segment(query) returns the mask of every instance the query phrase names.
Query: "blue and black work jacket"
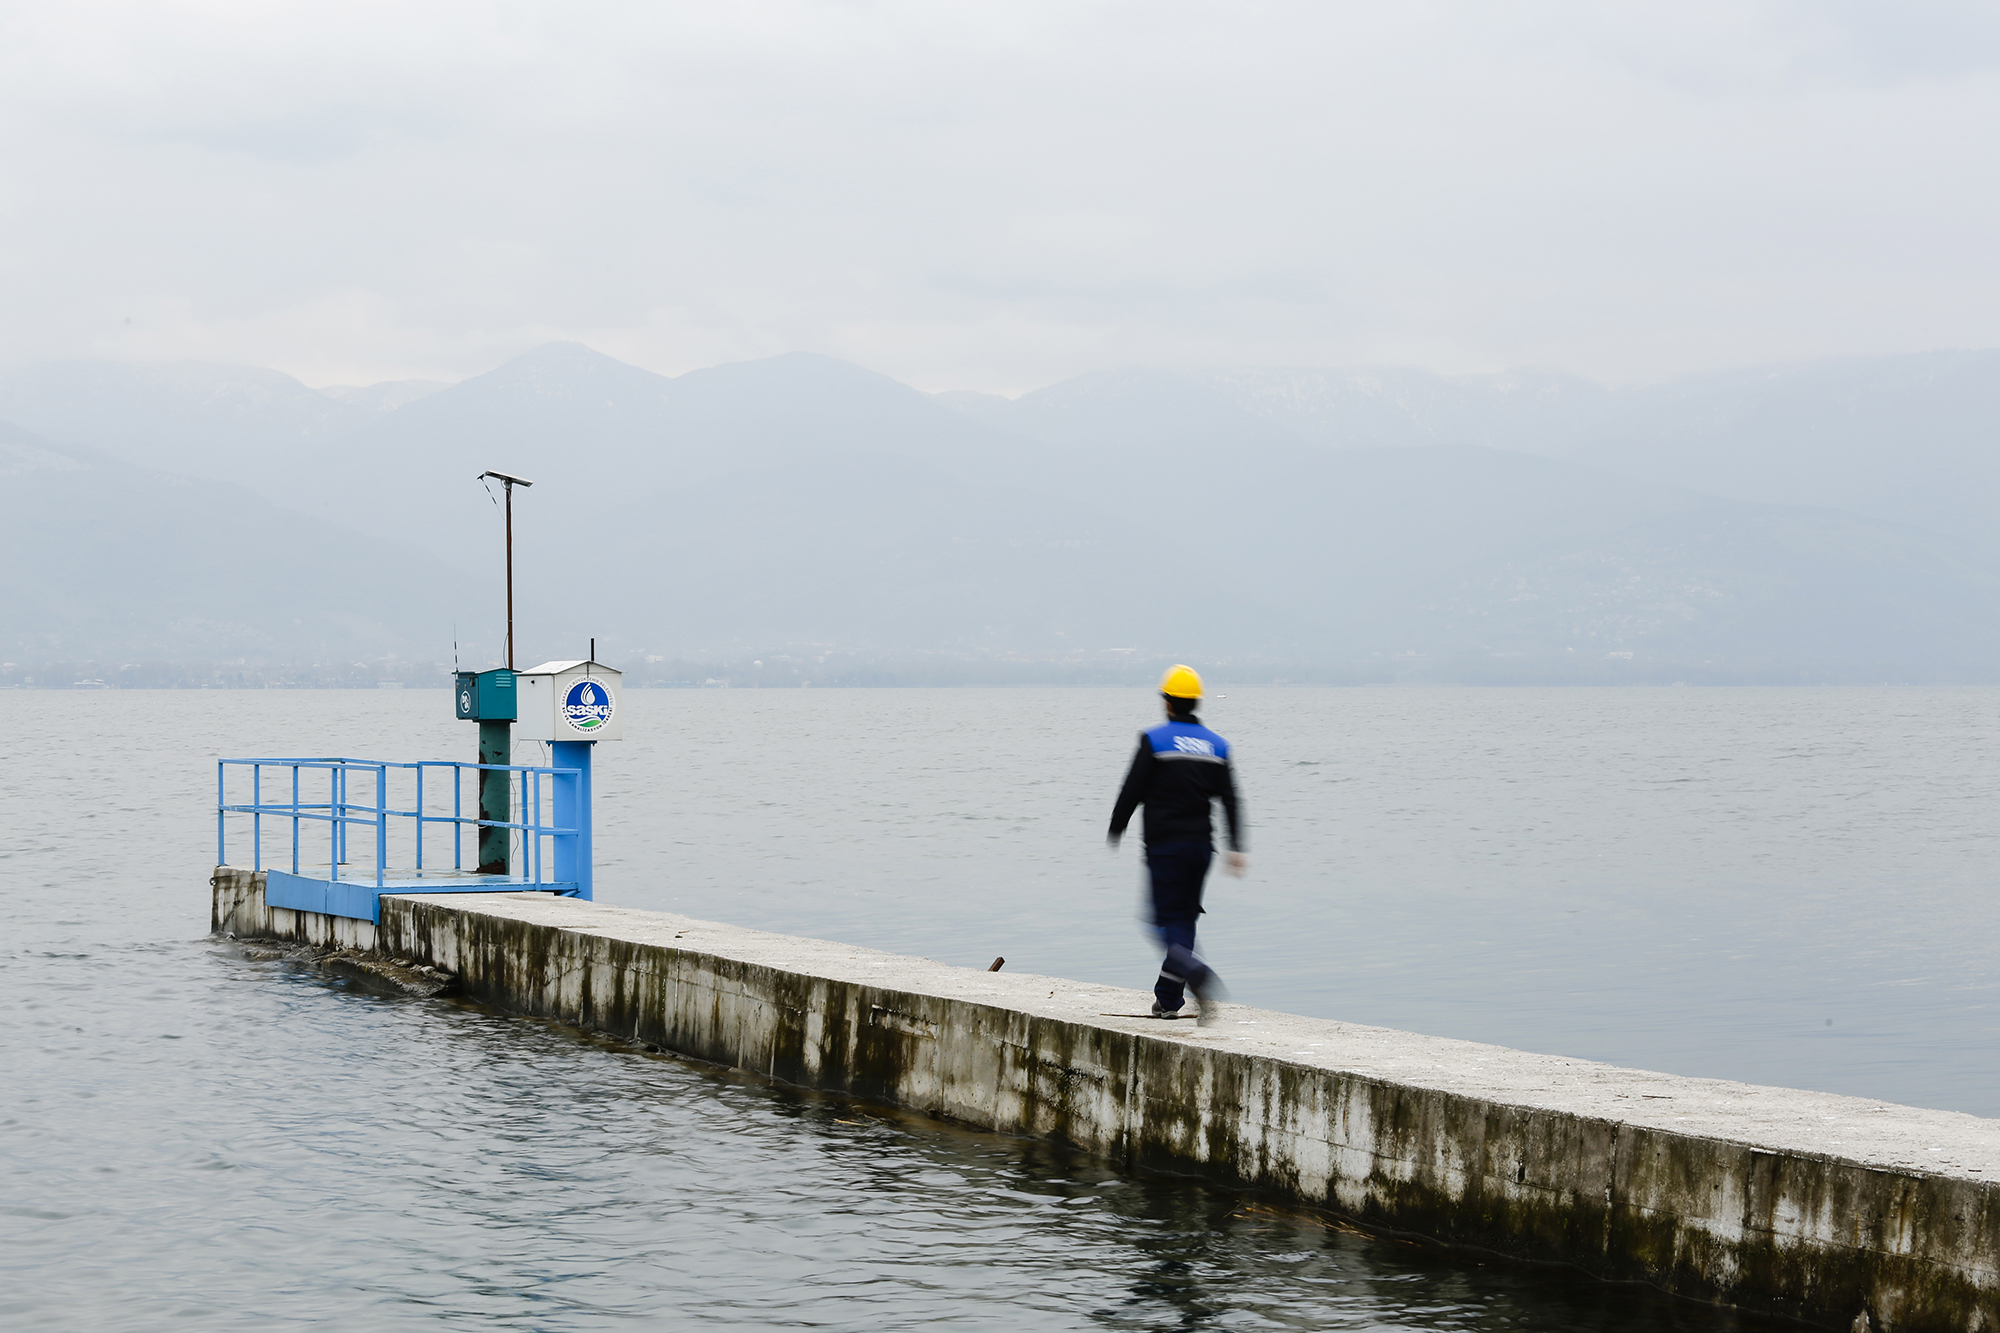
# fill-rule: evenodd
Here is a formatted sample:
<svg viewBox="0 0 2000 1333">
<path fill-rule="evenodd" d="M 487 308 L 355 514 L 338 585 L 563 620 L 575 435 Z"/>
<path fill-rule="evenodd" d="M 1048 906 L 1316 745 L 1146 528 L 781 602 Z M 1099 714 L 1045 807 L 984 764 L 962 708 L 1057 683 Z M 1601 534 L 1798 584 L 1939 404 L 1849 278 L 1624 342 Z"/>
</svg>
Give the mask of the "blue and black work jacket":
<svg viewBox="0 0 2000 1333">
<path fill-rule="evenodd" d="M 1244 851 L 1244 831 L 1227 741 L 1195 720 L 1167 722 L 1141 733 L 1138 747 L 1113 810 L 1108 836 L 1115 842 L 1125 831 L 1136 808 L 1144 805 L 1143 838 L 1148 846 L 1178 843 L 1213 843 L 1212 805 L 1219 800 L 1226 816 L 1230 850 Z"/>
</svg>

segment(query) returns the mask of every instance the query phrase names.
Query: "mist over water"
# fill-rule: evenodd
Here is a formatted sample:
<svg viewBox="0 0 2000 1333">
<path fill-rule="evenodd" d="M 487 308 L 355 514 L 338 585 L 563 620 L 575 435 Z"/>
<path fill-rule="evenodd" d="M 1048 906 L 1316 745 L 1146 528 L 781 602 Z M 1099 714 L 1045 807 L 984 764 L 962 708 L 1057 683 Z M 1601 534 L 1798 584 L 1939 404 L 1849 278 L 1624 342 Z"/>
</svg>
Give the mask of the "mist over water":
<svg viewBox="0 0 2000 1333">
<path fill-rule="evenodd" d="M 385 999 L 205 940 L 216 754 L 340 753 L 387 758 L 470 756 L 474 728 L 452 721 L 445 692 L 0 693 L 10 747 L 0 859 L 10 910 L 0 983 L 10 1022 L 0 1102 L 0 1317 L 19 1326 L 98 1329 L 439 1326 L 580 1329 L 670 1321 L 744 1327 L 1642 1329 L 1752 1327 L 1641 1291 L 1359 1236 L 1219 1190 L 1118 1172 L 1058 1150 L 776 1088 L 464 1005 Z M 1224 686 L 1204 718 L 1234 741 L 1251 826 L 1252 877 L 1212 881 L 1204 947 L 1243 1002 L 1647 1066 L 1994 1114 L 1991 756 L 2000 700 L 1996 690 L 1237 690 Z M 633 692 L 627 743 L 605 746 L 597 764 L 599 898 L 984 965 L 1145 986 L 1155 962 L 1138 926 L 1136 849 L 1106 853 L 1102 828 L 1135 731 L 1153 719 L 1143 691 Z"/>
</svg>

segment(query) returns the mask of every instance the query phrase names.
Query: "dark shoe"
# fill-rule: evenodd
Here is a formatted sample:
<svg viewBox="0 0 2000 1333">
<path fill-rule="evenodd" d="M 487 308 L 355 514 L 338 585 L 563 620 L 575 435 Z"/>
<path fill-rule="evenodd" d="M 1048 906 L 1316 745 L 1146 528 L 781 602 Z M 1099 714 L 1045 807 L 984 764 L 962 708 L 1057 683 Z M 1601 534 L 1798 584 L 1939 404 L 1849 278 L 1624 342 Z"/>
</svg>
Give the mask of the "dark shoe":
<svg viewBox="0 0 2000 1333">
<path fill-rule="evenodd" d="M 1179 1006 L 1173 1010 L 1164 1009 L 1156 999 L 1151 1006 L 1151 1016 L 1160 1019 L 1172 1019 L 1180 1016 Z"/>
<path fill-rule="evenodd" d="M 1218 1019 L 1219 1009 L 1220 988 L 1211 977 L 1208 984 L 1198 987 L 1191 987 L 1195 1005 L 1197 1027 L 1209 1027 Z"/>
</svg>

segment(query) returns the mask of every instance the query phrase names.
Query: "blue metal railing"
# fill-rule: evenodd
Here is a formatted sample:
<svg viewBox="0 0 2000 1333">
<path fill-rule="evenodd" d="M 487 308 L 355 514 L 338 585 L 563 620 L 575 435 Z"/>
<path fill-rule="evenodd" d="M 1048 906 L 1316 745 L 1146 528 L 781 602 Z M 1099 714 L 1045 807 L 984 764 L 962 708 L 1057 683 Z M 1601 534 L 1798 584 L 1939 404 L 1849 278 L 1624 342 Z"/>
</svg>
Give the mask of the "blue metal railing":
<svg viewBox="0 0 2000 1333">
<path fill-rule="evenodd" d="M 374 831 L 375 886 L 381 887 L 389 876 L 388 851 L 391 820 L 409 820 L 413 824 L 415 870 L 425 870 L 425 826 L 433 824 L 452 824 L 452 869 L 462 871 L 464 827 L 517 829 L 522 835 L 523 877 L 528 883 L 545 883 L 543 845 L 548 839 L 574 839 L 580 830 L 544 822 L 544 811 L 555 806 L 554 783 L 579 781 L 581 770 L 575 768 L 477 764 L 452 761 L 392 762 L 317 756 L 313 758 L 234 758 L 218 760 L 217 811 L 217 865 L 227 865 L 227 816 L 250 815 L 253 869 L 263 870 L 262 821 L 266 816 L 291 820 L 290 859 L 292 873 L 299 874 L 302 823 L 312 821 L 328 824 L 329 878 L 338 882 L 342 865 L 348 862 L 349 829 L 360 824 Z M 519 821 L 487 820 L 463 815 L 463 775 L 467 771 L 520 774 Z M 441 769 L 451 769 L 451 814 L 432 814 L 426 808 L 426 773 Z M 390 773 L 414 772 L 414 809 L 392 808 L 390 801 Z M 230 804 L 226 782 L 231 767 L 250 768 L 251 799 L 248 804 Z M 265 801 L 263 774 L 265 767 L 289 771 L 289 799 Z M 303 800 L 306 773 L 326 772 L 326 800 Z M 373 780 L 373 801 L 352 799 L 351 785 L 356 774 Z M 550 785 L 546 802 L 544 780 Z"/>
</svg>

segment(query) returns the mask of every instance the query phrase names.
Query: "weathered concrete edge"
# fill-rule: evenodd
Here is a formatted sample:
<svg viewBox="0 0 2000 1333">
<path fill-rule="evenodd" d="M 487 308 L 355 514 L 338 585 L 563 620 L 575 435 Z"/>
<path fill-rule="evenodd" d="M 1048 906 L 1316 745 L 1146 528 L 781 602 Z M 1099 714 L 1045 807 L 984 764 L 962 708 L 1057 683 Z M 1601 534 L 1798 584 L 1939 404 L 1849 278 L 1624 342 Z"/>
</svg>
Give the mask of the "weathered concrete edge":
<svg viewBox="0 0 2000 1333">
<path fill-rule="evenodd" d="M 452 972 L 468 996 L 514 1011 L 558 1019 L 800 1085 L 877 1099 L 1003 1131 L 1061 1139 L 1125 1163 L 1206 1173 L 1390 1226 L 1533 1259 L 1571 1262 L 1598 1274 L 1846 1329 L 1983 1329 L 2000 1325 L 2000 1210 L 1990 1183 L 1870 1166 L 1473 1096 L 956 998 L 519 918 L 471 899 L 385 899 L 381 927 L 265 908 L 254 875 L 218 870 L 215 928 L 403 954 Z"/>
</svg>

